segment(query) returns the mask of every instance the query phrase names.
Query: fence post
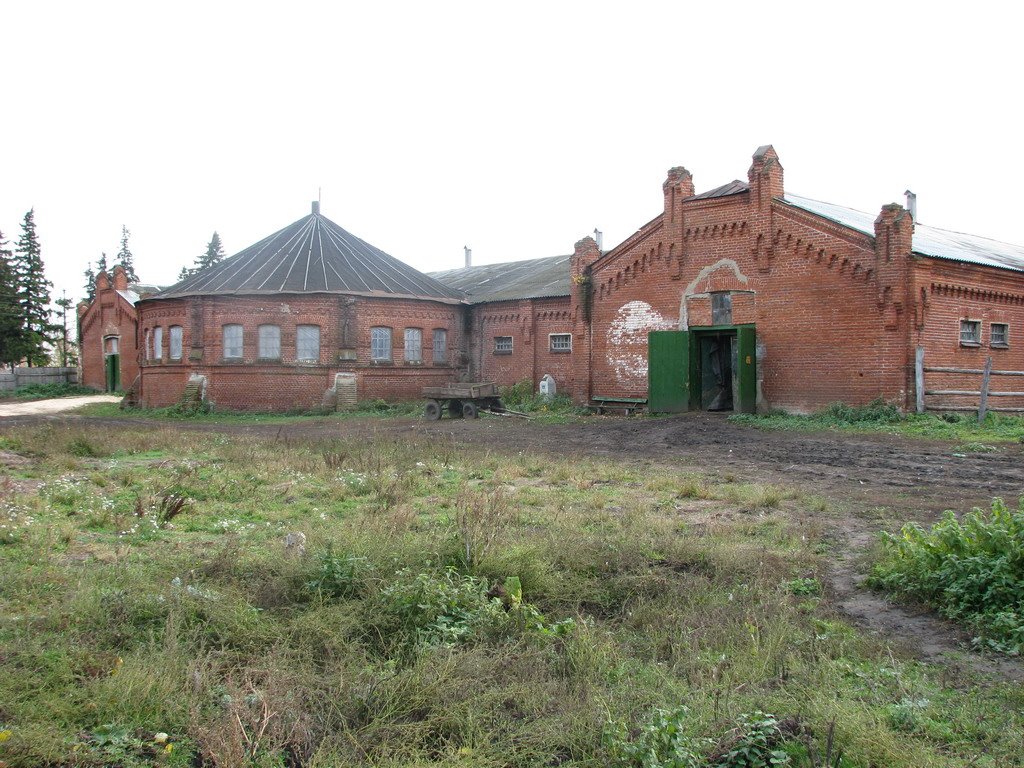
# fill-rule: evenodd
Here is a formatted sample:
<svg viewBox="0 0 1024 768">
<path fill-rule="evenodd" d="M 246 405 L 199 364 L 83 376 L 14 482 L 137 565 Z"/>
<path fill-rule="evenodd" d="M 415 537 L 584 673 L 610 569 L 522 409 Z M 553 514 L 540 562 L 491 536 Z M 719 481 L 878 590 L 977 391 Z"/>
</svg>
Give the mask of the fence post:
<svg viewBox="0 0 1024 768">
<path fill-rule="evenodd" d="M 924 390 L 924 358 L 925 350 L 923 346 L 918 346 L 916 350 L 915 361 L 916 410 L 917 414 L 923 414 L 925 411 Z"/>
<path fill-rule="evenodd" d="M 980 424 L 984 421 L 987 411 L 987 402 L 989 391 L 992 362 L 991 356 L 986 358 L 982 376 L 978 414 L 978 420 Z"/>
</svg>

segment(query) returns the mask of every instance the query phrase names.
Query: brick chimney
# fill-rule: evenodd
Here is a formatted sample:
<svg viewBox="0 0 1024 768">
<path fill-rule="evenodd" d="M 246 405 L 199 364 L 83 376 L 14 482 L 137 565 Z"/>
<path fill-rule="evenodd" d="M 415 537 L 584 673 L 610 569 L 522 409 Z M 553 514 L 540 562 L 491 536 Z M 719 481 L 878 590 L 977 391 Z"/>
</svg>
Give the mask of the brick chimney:
<svg viewBox="0 0 1024 768">
<path fill-rule="evenodd" d="M 591 349 L 590 317 L 594 293 L 591 277 L 591 267 L 601 256 L 601 251 L 594 237 L 587 236 L 575 243 L 574 253 L 571 259 L 570 266 L 573 333 L 572 382 L 571 388 L 575 403 L 584 404 L 588 402 L 591 394 L 590 369 Z"/>
<path fill-rule="evenodd" d="M 113 289 L 120 291 L 127 291 L 128 287 L 128 280 L 126 272 L 123 266 L 119 265 L 113 266 L 112 275 Z"/>
<path fill-rule="evenodd" d="M 101 271 L 96 275 L 95 282 L 95 286 L 96 292 L 107 290 L 111 289 L 111 283 L 110 278 L 106 272 Z"/>
<path fill-rule="evenodd" d="M 695 190 L 692 175 L 687 169 L 681 166 L 676 166 L 668 170 L 666 179 L 663 185 L 665 217 L 670 221 L 674 221 L 676 217 L 677 206 L 680 201 L 695 194 Z"/>
<path fill-rule="evenodd" d="M 777 154 L 772 145 L 763 145 L 757 149 L 752 158 L 752 164 L 748 172 L 748 179 L 751 191 L 751 201 L 759 211 L 765 211 L 770 208 L 771 198 L 782 197 L 784 193 L 783 170 Z"/>
<path fill-rule="evenodd" d="M 875 234 L 875 273 L 878 291 L 878 306 L 886 311 L 886 327 L 895 327 L 898 317 L 911 302 L 910 289 L 911 257 L 914 227 L 913 218 L 905 208 L 897 203 L 891 203 L 883 206 L 874 224 Z"/>
</svg>

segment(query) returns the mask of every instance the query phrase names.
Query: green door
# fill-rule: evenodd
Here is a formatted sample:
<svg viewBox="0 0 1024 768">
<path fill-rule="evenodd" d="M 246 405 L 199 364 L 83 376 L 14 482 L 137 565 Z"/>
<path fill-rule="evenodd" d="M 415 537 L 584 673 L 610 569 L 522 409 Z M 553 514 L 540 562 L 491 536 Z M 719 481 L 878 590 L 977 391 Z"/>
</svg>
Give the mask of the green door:
<svg viewBox="0 0 1024 768">
<path fill-rule="evenodd" d="M 735 411 L 746 413 L 754 413 L 756 409 L 756 329 L 752 326 L 738 326 L 736 339 L 737 349 L 736 363 L 737 400 L 734 404 Z"/>
<path fill-rule="evenodd" d="M 106 355 L 105 361 L 106 373 L 106 387 L 107 391 L 116 391 L 120 389 L 120 376 L 119 355 L 115 354 Z"/>
<path fill-rule="evenodd" d="M 690 333 L 683 331 L 650 331 L 648 337 L 648 407 L 651 412 L 670 413 L 688 411 L 690 398 Z"/>
</svg>

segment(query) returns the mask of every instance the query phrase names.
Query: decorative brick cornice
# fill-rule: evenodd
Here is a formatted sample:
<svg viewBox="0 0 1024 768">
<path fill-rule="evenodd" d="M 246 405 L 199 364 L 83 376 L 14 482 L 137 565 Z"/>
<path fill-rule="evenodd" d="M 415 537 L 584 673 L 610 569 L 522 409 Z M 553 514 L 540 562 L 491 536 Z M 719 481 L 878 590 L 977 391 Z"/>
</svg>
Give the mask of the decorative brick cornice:
<svg viewBox="0 0 1024 768">
<path fill-rule="evenodd" d="M 930 292 L 935 295 L 953 298 L 957 298 L 1018 306 L 1024 306 L 1024 294 L 1017 294 L 991 290 L 949 283 L 931 283 Z"/>
</svg>

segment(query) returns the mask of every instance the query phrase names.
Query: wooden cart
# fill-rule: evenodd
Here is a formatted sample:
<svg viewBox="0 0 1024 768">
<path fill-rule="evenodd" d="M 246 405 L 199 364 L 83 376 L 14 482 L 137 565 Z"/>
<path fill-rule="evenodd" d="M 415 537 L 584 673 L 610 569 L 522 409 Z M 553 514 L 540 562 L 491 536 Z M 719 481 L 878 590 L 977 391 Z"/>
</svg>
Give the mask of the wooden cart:
<svg viewBox="0 0 1024 768">
<path fill-rule="evenodd" d="M 481 410 L 504 414 L 505 410 L 499 398 L 497 385 L 493 383 L 452 383 L 442 387 L 424 387 L 421 394 L 426 398 L 425 415 L 428 420 L 436 420 L 441 417 L 443 410 L 447 410 L 450 418 L 477 418 Z"/>
</svg>

